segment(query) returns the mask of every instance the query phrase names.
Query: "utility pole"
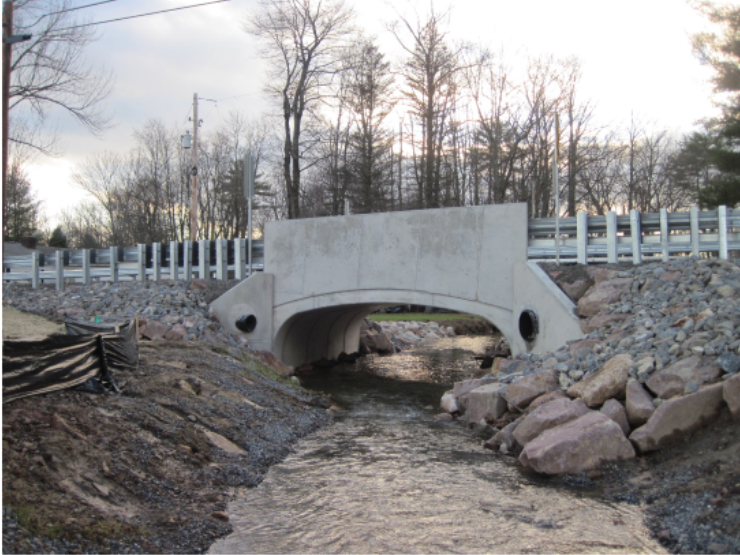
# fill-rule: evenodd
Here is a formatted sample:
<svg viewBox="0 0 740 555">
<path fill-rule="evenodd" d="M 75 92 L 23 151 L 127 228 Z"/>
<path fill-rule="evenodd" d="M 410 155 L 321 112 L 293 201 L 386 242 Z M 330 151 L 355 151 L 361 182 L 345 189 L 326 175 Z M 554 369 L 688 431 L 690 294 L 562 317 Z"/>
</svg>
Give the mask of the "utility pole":
<svg viewBox="0 0 740 555">
<path fill-rule="evenodd" d="M 3 22 L 2 20 L 3 34 L 2 73 L 3 88 L 2 91 L 2 132 L 3 136 L 2 143 L 2 200 L 3 204 L 2 221 L 2 242 L 4 247 L 4 240 L 6 233 L 7 176 L 8 170 L 8 143 L 9 125 L 8 120 L 12 49 L 12 44 L 11 40 L 13 29 L 13 0 L 5 0 L 3 4 Z"/>
<path fill-rule="evenodd" d="M 399 147 L 398 170 L 398 187 L 399 209 L 403 211 L 402 185 L 403 177 L 402 172 L 403 150 L 403 117 L 399 124 Z"/>
<path fill-rule="evenodd" d="M 191 170 L 192 176 L 191 206 L 190 221 L 190 241 L 197 241 L 198 223 L 198 198 L 197 177 L 198 169 L 197 165 L 198 161 L 198 129 L 199 125 L 198 112 L 198 94 L 194 92 L 193 101 L 193 135 L 192 158 L 192 166 Z"/>
<path fill-rule="evenodd" d="M 13 35 L 13 0 L 5 0 L 3 4 L 2 25 L 3 30 L 2 37 L 3 50 L 2 55 L 2 159 L 2 200 L 3 204 L 2 221 L 2 236 L 1 240 L 3 245 L 6 232 L 7 178 L 8 172 L 9 108 L 10 83 L 12 64 L 12 44 L 27 41 L 32 38 L 32 34 Z"/>
</svg>

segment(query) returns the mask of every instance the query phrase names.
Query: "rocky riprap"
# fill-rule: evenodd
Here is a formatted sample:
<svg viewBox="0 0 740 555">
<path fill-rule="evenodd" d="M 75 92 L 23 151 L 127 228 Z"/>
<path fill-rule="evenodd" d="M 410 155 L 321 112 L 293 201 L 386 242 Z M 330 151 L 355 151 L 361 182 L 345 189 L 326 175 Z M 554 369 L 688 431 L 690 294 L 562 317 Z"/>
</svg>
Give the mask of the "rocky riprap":
<svg viewBox="0 0 740 555">
<path fill-rule="evenodd" d="M 684 258 L 665 263 L 648 263 L 638 266 L 564 268 L 563 274 L 581 274 L 581 278 L 558 285 L 576 301 L 585 336 L 553 352 L 525 354 L 512 359 L 497 360 L 490 375 L 459 383 L 442 397 L 443 416 L 458 414 L 472 425 L 493 427 L 493 435 L 484 446 L 518 458 L 520 463 L 540 473 L 552 475 L 574 475 L 596 471 L 618 461 L 654 453 L 674 445 L 707 426 L 725 426 L 733 439 L 740 409 L 740 268 L 731 260 Z M 705 471 L 718 476 L 717 491 L 687 490 L 659 517 L 661 538 L 676 551 L 693 549 L 739 551 L 738 522 L 740 483 L 737 461 L 721 461 Z M 701 517 L 684 531 L 680 523 Z M 675 481 L 697 479 L 690 472 Z M 560 270 L 552 273 L 557 283 Z M 736 448 L 727 457 L 737 457 Z"/>
<path fill-rule="evenodd" d="M 209 304 L 237 283 L 237 281 L 214 281 L 194 280 L 190 281 L 122 281 L 116 282 L 98 281 L 88 285 L 68 285 L 62 292 L 48 285 L 33 290 L 27 283 L 13 282 L 3 284 L 3 303 L 22 311 L 40 315 L 58 322 L 68 319 L 89 322 L 117 323 L 139 318 L 140 332 L 145 339 L 158 340 L 196 340 L 214 344 L 223 344 L 235 349 L 245 350 L 249 347 L 245 339 L 226 333 L 218 322 L 209 316 Z"/>
</svg>

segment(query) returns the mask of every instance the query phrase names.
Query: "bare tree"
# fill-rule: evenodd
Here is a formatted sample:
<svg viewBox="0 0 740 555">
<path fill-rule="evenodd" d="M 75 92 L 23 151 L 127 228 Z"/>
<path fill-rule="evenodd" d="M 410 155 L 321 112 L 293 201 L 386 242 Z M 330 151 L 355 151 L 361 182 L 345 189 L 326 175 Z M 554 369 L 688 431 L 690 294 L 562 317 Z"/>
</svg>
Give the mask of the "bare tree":
<svg viewBox="0 0 740 555">
<path fill-rule="evenodd" d="M 56 142 L 53 137 L 40 131 L 52 110 L 60 110 L 70 115 L 91 131 L 97 132 L 106 128 L 110 120 L 101 109 L 101 104 L 111 91 L 113 82 L 110 74 L 90 67 L 85 61 L 84 49 L 97 39 L 92 27 L 78 27 L 79 22 L 70 9 L 71 3 L 66 0 L 14 0 L 15 33 L 32 34 L 31 41 L 16 44 L 13 50 L 9 102 L 11 130 L 9 140 L 23 143 L 46 153 L 52 153 Z"/>
<path fill-rule="evenodd" d="M 283 171 L 289 219 L 300 217 L 301 178 L 301 161 L 304 153 L 302 142 L 303 119 L 325 96 L 325 90 L 337 72 L 344 49 L 344 40 L 351 31 L 350 23 L 354 13 L 340 0 L 260 0 L 259 9 L 248 21 L 246 30 L 262 39 L 264 53 L 270 64 L 270 80 L 266 89 L 280 103 L 284 124 Z"/>
<path fill-rule="evenodd" d="M 465 47 L 461 45 L 451 46 L 444 28 L 447 22 L 447 14 L 437 14 L 432 10 L 425 23 L 418 19 L 414 22 L 404 17 L 399 18 L 403 33 L 396 24 L 391 30 L 408 57 L 402 71 L 407 85 L 403 92 L 410 107 L 412 116 L 421 124 L 421 139 L 414 147 L 420 154 L 416 177 L 419 192 L 418 207 L 441 207 L 441 181 L 442 153 L 444 142 L 450 130 L 450 118 L 456 102 L 460 85 L 461 57 Z"/>
</svg>

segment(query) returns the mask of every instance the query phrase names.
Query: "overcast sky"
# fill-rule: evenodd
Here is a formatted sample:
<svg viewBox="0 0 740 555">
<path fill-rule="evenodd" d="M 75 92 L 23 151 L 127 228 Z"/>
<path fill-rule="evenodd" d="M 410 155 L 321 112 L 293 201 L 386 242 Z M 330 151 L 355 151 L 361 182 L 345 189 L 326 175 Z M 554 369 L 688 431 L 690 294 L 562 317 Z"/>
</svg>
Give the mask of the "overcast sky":
<svg viewBox="0 0 740 555">
<path fill-rule="evenodd" d="M 592 0 L 454 0 L 451 12 L 451 38 L 486 44 L 496 52 L 503 46 L 510 65 L 524 64 L 529 56 L 552 54 L 558 57 L 576 56 L 583 62 L 582 97 L 592 100 L 601 123 L 626 126 L 633 112 L 639 120 L 679 132 L 689 131 L 697 120 L 714 114 L 709 81 L 711 70 L 701 66 L 691 51 L 690 35 L 707 27 L 705 20 L 683 0 L 623 0 L 615 3 Z M 243 31 L 243 23 L 256 6 L 256 0 L 234 0 L 224 3 L 99 26 L 101 37 L 87 52 L 91 65 L 104 66 L 115 75 L 116 85 L 105 106 L 114 117 L 114 127 L 98 138 L 64 118 L 57 119 L 64 156 L 54 159 L 38 157 L 28 169 L 32 184 L 53 224 L 60 211 L 79 202 L 83 194 L 70 179 L 71 172 L 88 154 L 107 150 L 124 154 L 133 147 L 133 131 L 154 117 L 186 131 L 194 93 L 217 102 L 203 101 L 199 107 L 203 133 L 215 129 L 232 109 L 256 116 L 270 107 L 262 93 L 261 66 L 255 40 Z M 403 13 L 425 13 L 429 2 L 348 0 L 358 14 L 358 24 L 377 38 L 392 62 L 400 53 L 385 28 L 398 9 Z M 198 3 L 204 0 L 121 0 L 83 11 L 86 18 L 97 21 Z M 74 5 L 90 4 L 93 0 L 73 0 Z M 441 12 L 445 4 L 438 0 L 435 5 Z"/>
</svg>

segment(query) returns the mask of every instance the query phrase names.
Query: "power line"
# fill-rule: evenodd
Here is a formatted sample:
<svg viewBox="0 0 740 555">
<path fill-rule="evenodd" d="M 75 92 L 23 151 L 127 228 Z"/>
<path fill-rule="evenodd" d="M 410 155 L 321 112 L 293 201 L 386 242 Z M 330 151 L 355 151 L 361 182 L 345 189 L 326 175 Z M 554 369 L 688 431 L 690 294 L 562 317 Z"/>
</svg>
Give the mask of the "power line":
<svg viewBox="0 0 740 555">
<path fill-rule="evenodd" d="M 231 1 L 229 0 L 212 0 L 212 1 L 186 6 L 151 12 L 102 21 L 72 26 L 60 29 L 57 31 L 62 31 L 109 23 L 121 21 L 154 15 L 182 10 Z"/>
<path fill-rule="evenodd" d="M 78 6 L 45 14 L 39 17 L 33 24 L 24 26 L 23 28 L 29 28 L 33 27 L 38 24 L 41 20 L 45 18 L 53 15 L 57 15 L 69 12 L 87 8 L 118 1 L 119 0 L 104 0 L 91 4 Z"/>
<path fill-rule="evenodd" d="M 113 2 L 117 1 L 119 0 L 104 0 L 90 4 L 79 6 L 73 7 L 55 12 L 52 12 L 41 17 L 60 14 L 77 10 L 84 9 L 95 6 Z"/>
</svg>

